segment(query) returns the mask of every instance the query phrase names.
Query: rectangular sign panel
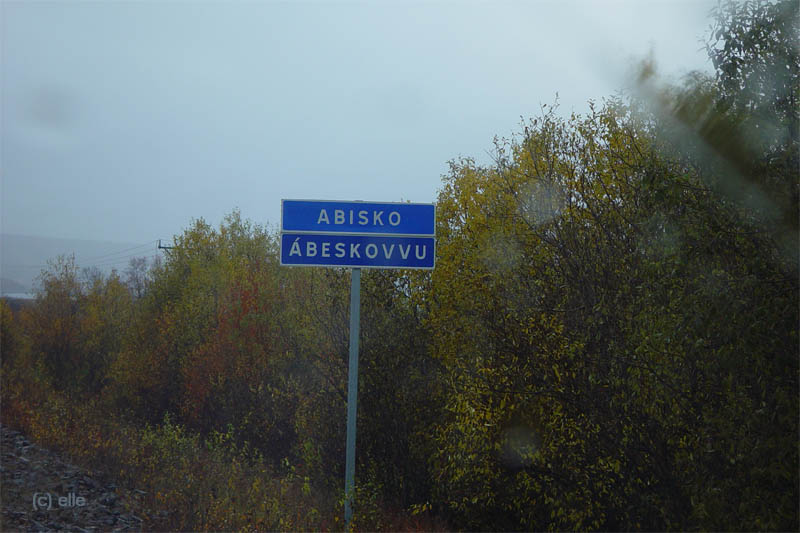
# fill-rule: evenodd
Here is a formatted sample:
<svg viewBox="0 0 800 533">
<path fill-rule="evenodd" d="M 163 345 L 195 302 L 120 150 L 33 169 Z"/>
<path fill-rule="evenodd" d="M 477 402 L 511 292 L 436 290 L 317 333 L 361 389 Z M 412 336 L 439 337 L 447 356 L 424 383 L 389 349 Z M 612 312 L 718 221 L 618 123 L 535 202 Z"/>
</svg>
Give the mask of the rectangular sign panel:
<svg viewBox="0 0 800 533">
<path fill-rule="evenodd" d="M 282 233 L 281 238 L 281 265 L 290 266 L 313 266 L 373 268 L 433 269 L 435 260 L 435 239 L 431 237 L 419 237 L 292 233 Z"/>
<path fill-rule="evenodd" d="M 435 204 L 356 202 L 310 200 L 282 200 L 282 231 L 289 232 L 363 234 L 418 235 L 435 236 Z"/>
</svg>

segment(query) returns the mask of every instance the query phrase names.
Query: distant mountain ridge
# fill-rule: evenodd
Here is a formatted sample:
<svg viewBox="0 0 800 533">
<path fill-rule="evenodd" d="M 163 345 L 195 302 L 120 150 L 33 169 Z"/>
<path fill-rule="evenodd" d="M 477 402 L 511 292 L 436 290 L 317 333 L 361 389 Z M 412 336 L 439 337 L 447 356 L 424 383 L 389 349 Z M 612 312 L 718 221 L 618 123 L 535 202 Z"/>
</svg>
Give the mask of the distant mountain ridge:
<svg viewBox="0 0 800 533">
<path fill-rule="evenodd" d="M 24 293 L 29 292 L 29 288 L 13 280 L 5 278 L 0 277 L 0 293 L 4 294 L 17 293 Z"/>
<path fill-rule="evenodd" d="M 113 268 L 123 272 L 132 257 L 153 257 L 158 254 L 155 241 L 148 243 L 139 243 L 51 238 L 47 237 L 2 233 L 0 237 L 0 276 L 2 280 L 0 287 L 0 294 L 17 293 L 30 293 L 34 290 L 37 278 L 43 269 L 47 268 L 48 262 L 61 255 L 74 255 L 76 263 L 80 268 L 95 267 L 108 274 Z"/>
</svg>

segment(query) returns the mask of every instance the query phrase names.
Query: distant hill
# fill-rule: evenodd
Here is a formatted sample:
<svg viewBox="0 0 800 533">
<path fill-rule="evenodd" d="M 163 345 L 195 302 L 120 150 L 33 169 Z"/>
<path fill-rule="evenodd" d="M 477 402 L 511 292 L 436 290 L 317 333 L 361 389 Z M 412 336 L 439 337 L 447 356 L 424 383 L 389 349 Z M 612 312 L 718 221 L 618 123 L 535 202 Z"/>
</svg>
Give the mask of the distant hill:
<svg viewBox="0 0 800 533">
<path fill-rule="evenodd" d="M 30 288 L 23 285 L 22 284 L 10 279 L 0 277 L 0 294 L 19 293 L 24 293 L 29 292 Z"/>
<path fill-rule="evenodd" d="M 0 287 L 0 294 L 23 293 L 31 293 L 35 287 L 36 279 L 43 269 L 47 268 L 48 262 L 61 255 L 69 255 L 74 254 L 76 263 L 80 268 L 95 267 L 108 274 L 113 269 L 124 271 L 132 257 L 153 257 L 157 255 L 156 243 L 134 243 L 53 238 L 0 233 L 0 276 L 2 280 Z"/>
</svg>

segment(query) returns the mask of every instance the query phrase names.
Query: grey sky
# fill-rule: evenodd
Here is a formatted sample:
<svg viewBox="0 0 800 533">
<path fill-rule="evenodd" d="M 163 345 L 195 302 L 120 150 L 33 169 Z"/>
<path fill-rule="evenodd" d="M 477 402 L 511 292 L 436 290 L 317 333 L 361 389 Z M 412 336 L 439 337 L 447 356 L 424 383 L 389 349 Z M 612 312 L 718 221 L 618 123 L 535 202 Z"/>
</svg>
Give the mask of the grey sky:
<svg viewBox="0 0 800 533">
<path fill-rule="evenodd" d="M 562 110 L 585 112 L 587 99 L 607 97 L 622 87 L 632 64 L 652 51 L 662 73 L 677 76 L 690 70 L 710 68 L 699 40 L 705 36 L 712 1 L 496 2 L 299 2 L 285 3 L 91 2 L 4 2 L 2 6 L 2 232 L 140 243 L 173 236 L 201 216 L 215 225 L 236 206 L 251 221 L 279 225 L 281 198 L 433 202 L 448 161 L 461 155 L 487 161 L 493 138 L 517 132 L 520 117 L 531 117 L 558 92 Z"/>
</svg>

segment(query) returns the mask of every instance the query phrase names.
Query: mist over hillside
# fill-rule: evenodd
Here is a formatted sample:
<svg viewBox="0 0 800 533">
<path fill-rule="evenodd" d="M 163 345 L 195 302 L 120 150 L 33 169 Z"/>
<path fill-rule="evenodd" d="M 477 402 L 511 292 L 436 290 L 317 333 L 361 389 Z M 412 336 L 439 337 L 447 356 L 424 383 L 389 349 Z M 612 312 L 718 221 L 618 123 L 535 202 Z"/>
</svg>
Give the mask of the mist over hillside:
<svg viewBox="0 0 800 533">
<path fill-rule="evenodd" d="M 8 294 L 19 293 L 23 293 L 28 292 L 28 287 L 9 279 L 5 278 L 0 278 L 0 291 L 3 295 Z"/>
<path fill-rule="evenodd" d="M 0 275 L 2 279 L 0 290 L 1 294 L 18 293 L 30 293 L 36 288 L 37 278 L 43 269 L 47 268 L 48 262 L 61 255 L 74 255 L 76 263 L 80 268 L 96 268 L 107 274 L 113 270 L 124 271 L 133 257 L 144 257 L 151 259 L 159 254 L 156 242 L 140 243 L 51 238 L 45 237 L 2 233 L 0 237 Z"/>
</svg>

